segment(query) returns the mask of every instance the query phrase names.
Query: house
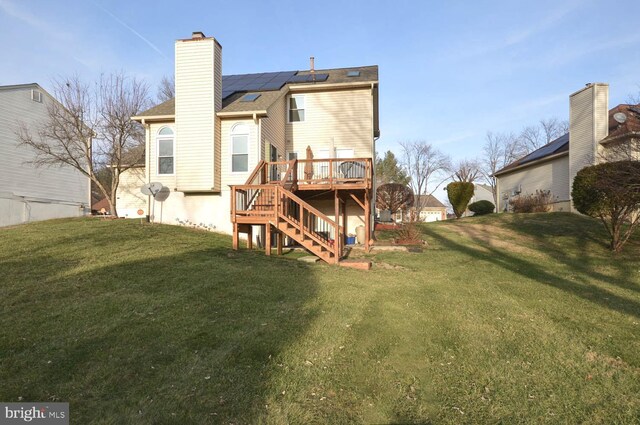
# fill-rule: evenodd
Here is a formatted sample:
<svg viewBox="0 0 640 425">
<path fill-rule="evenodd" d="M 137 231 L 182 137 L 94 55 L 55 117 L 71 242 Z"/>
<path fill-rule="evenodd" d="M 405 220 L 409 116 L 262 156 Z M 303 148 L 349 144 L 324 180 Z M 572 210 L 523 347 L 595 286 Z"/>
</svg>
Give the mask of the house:
<svg viewBox="0 0 640 425">
<path fill-rule="evenodd" d="M 126 176 L 118 193 L 118 212 L 140 208 L 151 212 L 152 219 L 165 223 L 190 225 L 233 234 L 233 248 L 238 248 L 240 234 L 246 236 L 248 247 L 257 241 L 264 245 L 268 255 L 273 242 L 280 249 L 285 239 L 296 242 L 329 263 L 337 263 L 342 255 L 345 234 L 360 232 L 368 248 L 372 230 L 373 159 L 378 135 L 378 67 L 374 66 L 316 70 L 312 58 L 310 70 L 271 72 L 237 75 L 222 75 L 222 47 L 215 38 L 194 31 L 191 38 L 175 41 L 175 98 L 133 117 L 146 128 L 146 159 L 137 176 Z M 170 190 L 170 195 L 153 211 L 151 199 L 134 199 L 142 182 L 159 182 Z"/>
<path fill-rule="evenodd" d="M 492 187 L 486 184 L 474 183 L 474 193 L 469 203 L 472 203 L 484 200 L 495 204 Z"/>
<path fill-rule="evenodd" d="M 20 145 L 16 133 L 23 124 L 33 134 L 37 134 L 42 125 L 48 121 L 48 106 L 57 101 L 39 85 L 33 82 L 32 84 L 0 86 L 0 226 L 5 226 L 46 219 L 82 216 L 90 212 L 90 180 L 73 167 L 65 166 L 36 167 L 32 162 L 36 159 L 36 154 L 30 147 Z"/>
<path fill-rule="evenodd" d="M 510 199 L 519 195 L 534 194 L 536 190 L 549 191 L 552 197 L 551 210 L 556 211 L 575 211 L 571 202 L 571 188 L 573 180 L 579 170 L 602 161 L 613 159 L 612 155 L 625 147 L 636 147 L 640 137 L 640 108 L 632 105 L 619 105 L 612 109 L 608 110 L 609 86 L 604 83 L 592 83 L 569 96 L 570 117 L 568 133 L 554 140 L 537 150 L 517 160 L 496 172 L 498 200 L 497 211 L 508 211 Z"/>
<path fill-rule="evenodd" d="M 426 222 L 442 221 L 447 219 L 446 210 L 446 206 L 433 195 L 424 196 L 424 194 L 421 198 L 420 203 L 422 206 L 419 216 L 419 220 Z"/>
</svg>

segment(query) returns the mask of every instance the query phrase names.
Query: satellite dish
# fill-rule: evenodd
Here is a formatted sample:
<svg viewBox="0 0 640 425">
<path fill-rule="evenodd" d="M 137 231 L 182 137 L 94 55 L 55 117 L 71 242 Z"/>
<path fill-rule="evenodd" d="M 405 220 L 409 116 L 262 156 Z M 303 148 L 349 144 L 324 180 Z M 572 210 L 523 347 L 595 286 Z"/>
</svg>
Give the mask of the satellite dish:
<svg viewBox="0 0 640 425">
<path fill-rule="evenodd" d="M 154 198 L 155 198 L 156 201 L 160 202 L 164 202 L 169 196 L 171 192 L 169 188 L 165 186 L 163 186 Z"/>
<path fill-rule="evenodd" d="M 157 194 L 161 191 L 163 187 L 162 183 L 156 182 L 146 183 L 141 189 L 141 192 L 146 195 L 156 197 Z"/>
<path fill-rule="evenodd" d="M 626 122 L 627 118 L 626 114 L 621 112 L 618 112 L 614 114 L 613 117 L 619 124 L 623 124 Z"/>
</svg>

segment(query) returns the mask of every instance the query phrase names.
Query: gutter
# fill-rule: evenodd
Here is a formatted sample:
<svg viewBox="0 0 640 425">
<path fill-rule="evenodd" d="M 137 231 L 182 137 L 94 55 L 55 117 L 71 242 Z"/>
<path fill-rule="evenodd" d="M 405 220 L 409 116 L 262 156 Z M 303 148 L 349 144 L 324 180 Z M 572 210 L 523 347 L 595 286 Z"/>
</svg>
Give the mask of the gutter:
<svg viewBox="0 0 640 425">
<path fill-rule="evenodd" d="M 633 138 L 637 137 L 640 138 L 640 132 L 638 132 L 633 131 L 627 133 L 616 136 L 610 138 L 607 136 L 606 138 L 599 142 L 601 145 L 605 145 L 615 141 L 621 140 L 627 138 Z"/>
<path fill-rule="evenodd" d="M 335 83 L 330 83 L 326 84 L 322 83 L 318 83 L 314 85 L 306 84 L 289 84 L 289 91 L 312 91 L 329 89 L 352 88 L 366 88 L 378 84 L 378 81 L 363 81 L 361 82 Z"/>
<path fill-rule="evenodd" d="M 506 169 L 501 170 L 493 174 L 493 177 L 497 177 L 501 175 L 509 173 L 524 168 L 541 163 L 554 159 L 564 156 L 569 154 L 569 151 L 563 152 L 548 156 L 534 161 L 528 162 L 512 168 Z"/>
<path fill-rule="evenodd" d="M 238 111 L 220 112 L 216 113 L 216 116 L 221 117 L 243 117 L 248 116 L 254 118 L 258 116 L 266 116 L 268 111 L 264 110 L 257 110 L 255 111 Z"/>
<path fill-rule="evenodd" d="M 175 114 L 171 115 L 165 115 L 143 116 L 134 116 L 130 117 L 131 120 L 138 121 L 144 124 L 144 121 L 158 121 L 175 120 Z"/>
</svg>

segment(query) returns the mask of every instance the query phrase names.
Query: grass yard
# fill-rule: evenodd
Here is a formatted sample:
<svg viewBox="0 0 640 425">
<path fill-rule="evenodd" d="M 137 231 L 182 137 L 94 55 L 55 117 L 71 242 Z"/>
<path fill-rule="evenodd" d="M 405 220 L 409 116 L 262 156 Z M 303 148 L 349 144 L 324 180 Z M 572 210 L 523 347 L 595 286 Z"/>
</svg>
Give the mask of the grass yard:
<svg viewBox="0 0 640 425">
<path fill-rule="evenodd" d="M 267 258 L 260 251 L 230 251 L 230 237 L 170 226 L 140 225 L 138 221 L 60 220 L 0 229 L 0 400 L 5 402 L 30 401 L 69 401 L 72 424 L 294 423 L 639 423 L 640 413 L 640 239 L 633 240 L 617 258 L 606 250 L 606 238 L 599 222 L 565 213 L 534 215 L 501 215 L 422 225 L 421 229 L 429 245 L 422 253 L 387 252 L 371 255 L 375 267 L 369 272 L 295 261 L 294 255 Z"/>
</svg>

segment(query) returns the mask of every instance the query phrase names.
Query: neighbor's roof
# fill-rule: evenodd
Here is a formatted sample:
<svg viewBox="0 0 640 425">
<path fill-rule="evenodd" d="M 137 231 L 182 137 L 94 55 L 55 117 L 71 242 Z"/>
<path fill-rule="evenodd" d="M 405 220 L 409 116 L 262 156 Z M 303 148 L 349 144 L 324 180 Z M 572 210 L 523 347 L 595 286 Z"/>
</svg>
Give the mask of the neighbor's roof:
<svg viewBox="0 0 640 425">
<path fill-rule="evenodd" d="M 609 135 L 599 143 L 607 143 L 616 139 L 631 135 L 636 135 L 640 138 L 640 105 L 632 105 L 622 104 L 617 106 L 609 111 Z M 569 149 L 569 132 L 525 156 L 511 163 L 495 173 L 496 176 L 513 170 L 534 162 L 563 153 L 568 153 Z M 615 120 L 614 115 L 621 112 L 626 115 L 626 121 L 622 124 Z"/>
<path fill-rule="evenodd" d="M 434 196 L 432 195 L 428 195 L 426 196 L 422 196 L 420 200 L 420 204 L 422 204 L 422 208 L 446 208 L 446 206 Z M 417 200 L 416 203 L 417 205 Z"/>
<path fill-rule="evenodd" d="M 622 104 L 617 106 L 609 111 L 609 135 L 599 143 L 607 143 L 615 139 L 621 138 L 625 136 L 632 135 L 640 133 L 640 105 L 634 105 Z M 614 115 L 618 113 L 623 113 L 626 117 L 626 121 L 622 124 L 615 120 Z"/>
<path fill-rule="evenodd" d="M 495 173 L 493 175 L 498 175 L 527 164 L 558 154 L 569 151 L 569 132 L 523 157 L 511 163 Z"/>
<path fill-rule="evenodd" d="M 234 113 L 264 111 L 270 106 L 282 95 L 288 91 L 288 87 L 293 86 L 297 88 L 316 87 L 324 85 L 366 83 L 376 83 L 378 79 L 378 65 L 370 66 L 328 69 L 319 69 L 315 71 L 316 81 L 312 80 L 311 71 L 286 71 L 251 74 L 227 75 L 222 77 L 222 92 L 223 98 L 222 113 Z M 137 117 L 173 117 L 175 113 L 175 99 L 171 99 L 137 115 Z M 260 94 L 254 101 L 241 101 L 246 94 Z"/>
</svg>

